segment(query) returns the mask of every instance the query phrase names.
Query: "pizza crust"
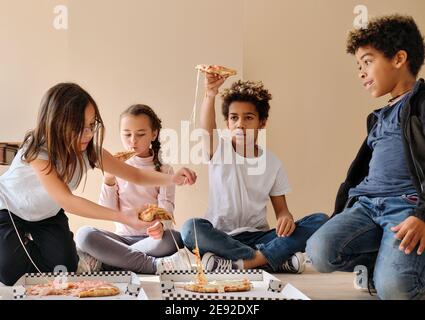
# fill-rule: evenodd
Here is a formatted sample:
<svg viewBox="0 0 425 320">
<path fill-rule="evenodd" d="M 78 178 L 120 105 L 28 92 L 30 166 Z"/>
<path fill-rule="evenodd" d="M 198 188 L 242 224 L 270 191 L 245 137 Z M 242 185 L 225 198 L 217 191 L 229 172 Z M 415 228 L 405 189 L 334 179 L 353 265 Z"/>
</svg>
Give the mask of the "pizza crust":
<svg viewBox="0 0 425 320">
<path fill-rule="evenodd" d="M 232 76 L 237 74 L 236 70 L 222 66 L 212 65 L 208 65 L 200 64 L 195 67 L 195 69 L 197 69 L 207 73 L 217 74 L 221 76 Z"/>
<path fill-rule="evenodd" d="M 83 291 L 78 294 L 78 297 L 82 298 L 89 297 L 97 297 L 114 296 L 119 294 L 120 290 L 116 287 L 112 285 L 106 285 L 101 287 L 90 289 Z"/>
</svg>

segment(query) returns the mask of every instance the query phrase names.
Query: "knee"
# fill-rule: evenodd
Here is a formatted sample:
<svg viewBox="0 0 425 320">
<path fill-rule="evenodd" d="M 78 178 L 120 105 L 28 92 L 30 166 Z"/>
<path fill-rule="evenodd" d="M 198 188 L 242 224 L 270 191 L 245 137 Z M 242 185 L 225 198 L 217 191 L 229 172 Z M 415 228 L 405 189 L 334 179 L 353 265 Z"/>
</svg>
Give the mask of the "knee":
<svg viewBox="0 0 425 320">
<path fill-rule="evenodd" d="M 96 243 L 97 235 L 99 231 L 98 229 L 88 226 L 84 226 L 79 229 L 75 237 L 75 240 L 77 248 L 85 252 L 91 251 L 90 250 L 90 248 L 92 248 L 94 243 Z"/>
<path fill-rule="evenodd" d="M 383 300 L 416 300 L 424 298 L 423 293 L 420 287 L 420 282 L 418 274 L 408 274 L 397 272 L 393 272 L 389 273 L 382 270 L 375 270 L 374 282 L 378 297 Z"/>
<path fill-rule="evenodd" d="M 329 216 L 323 213 L 315 213 L 310 215 L 309 215 L 302 219 L 301 221 L 306 222 L 314 229 L 316 230 L 318 229 L 329 220 Z"/>
<path fill-rule="evenodd" d="M 79 258 L 77 252 L 76 245 L 73 240 L 72 242 L 61 243 L 54 249 L 55 253 L 49 256 L 44 258 L 44 264 L 47 272 L 75 272 L 78 267 Z"/>
<path fill-rule="evenodd" d="M 212 228 L 211 224 L 208 220 L 200 218 L 194 218 L 186 221 L 183 225 L 181 229 L 181 235 L 184 245 L 190 249 L 193 249 L 195 246 L 195 236 L 194 229 L 196 226 L 196 232 L 198 240 L 201 238 L 207 228 Z"/>
<path fill-rule="evenodd" d="M 315 213 L 310 215 L 310 219 L 315 222 L 320 226 L 324 224 L 325 222 L 329 220 L 329 216 L 323 213 Z"/>
<path fill-rule="evenodd" d="M 175 230 L 169 230 L 169 232 L 165 233 L 166 237 L 165 236 L 166 241 L 170 243 L 173 247 L 176 247 L 176 243 L 179 248 L 183 248 L 184 246 L 184 244 L 182 240 L 181 233 Z M 172 236 L 171 234 L 172 232 Z M 174 241 L 175 239 L 175 243 Z"/>
<path fill-rule="evenodd" d="M 335 248 L 333 242 L 329 237 L 324 234 L 321 234 L 319 230 L 309 238 L 306 245 L 306 251 L 307 255 L 311 261 L 313 266 L 318 272 L 325 273 L 329 273 L 337 270 L 337 267 L 331 262 L 335 260 Z"/>
<path fill-rule="evenodd" d="M 155 249 L 155 254 L 150 254 L 157 257 L 159 257 L 168 256 L 173 254 L 178 251 L 177 250 L 176 246 L 177 244 L 178 248 L 182 248 L 184 245 L 181 237 L 180 232 L 173 230 L 169 230 L 165 232 L 162 238 L 158 243 L 157 247 Z M 173 235 L 170 234 L 172 233 Z"/>
</svg>

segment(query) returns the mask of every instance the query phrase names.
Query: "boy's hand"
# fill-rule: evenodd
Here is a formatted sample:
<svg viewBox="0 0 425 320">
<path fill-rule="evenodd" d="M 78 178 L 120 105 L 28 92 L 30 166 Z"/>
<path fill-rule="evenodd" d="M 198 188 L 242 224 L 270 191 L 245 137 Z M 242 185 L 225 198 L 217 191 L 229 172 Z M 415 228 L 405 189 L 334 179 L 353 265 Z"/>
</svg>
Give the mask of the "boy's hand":
<svg viewBox="0 0 425 320">
<path fill-rule="evenodd" d="M 417 255 L 421 255 L 425 248 L 425 222 L 414 216 L 410 216 L 398 225 L 390 229 L 394 232 L 396 232 L 395 237 L 401 241 L 399 248 L 402 252 L 403 250 L 405 254 L 410 254 L 419 242 L 419 247 L 417 251 Z"/>
<path fill-rule="evenodd" d="M 277 221 L 276 232 L 279 237 L 287 237 L 291 235 L 294 231 L 296 227 L 296 225 L 291 214 L 289 213 L 279 217 Z"/>
<path fill-rule="evenodd" d="M 152 238 L 157 240 L 162 239 L 164 231 L 162 222 L 159 220 L 155 220 L 152 222 L 154 222 L 151 226 L 147 228 L 147 234 Z"/>
<path fill-rule="evenodd" d="M 172 177 L 172 182 L 176 184 L 177 185 L 183 185 L 187 184 L 191 185 L 195 183 L 197 178 L 196 174 L 193 170 L 186 168 L 182 168 L 177 171 Z"/>
<path fill-rule="evenodd" d="M 228 76 L 221 76 L 217 74 L 207 73 L 205 73 L 205 88 L 206 96 L 209 97 L 214 97 L 217 95 L 219 91 L 219 87 L 224 83 Z"/>
</svg>

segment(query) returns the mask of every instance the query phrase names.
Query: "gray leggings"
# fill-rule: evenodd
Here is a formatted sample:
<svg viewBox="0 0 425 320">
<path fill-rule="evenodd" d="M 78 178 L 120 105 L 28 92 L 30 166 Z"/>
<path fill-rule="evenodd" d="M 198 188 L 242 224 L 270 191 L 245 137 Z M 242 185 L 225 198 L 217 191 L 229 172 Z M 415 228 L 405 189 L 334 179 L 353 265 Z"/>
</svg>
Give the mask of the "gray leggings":
<svg viewBox="0 0 425 320">
<path fill-rule="evenodd" d="M 175 244 L 171 235 L 172 232 L 180 249 L 184 246 L 179 232 L 172 230 L 165 230 L 162 240 L 157 240 L 153 239 L 147 235 L 137 236 L 120 236 L 112 232 L 97 229 L 97 228 L 86 226 L 79 229 L 75 238 L 77 247 L 102 262 L 104 270 L 115 270 L 119 269 L 132 271 L 137 273 L 154 274 L 156 271 L 156 265 L 155 261 L 157 257 L 169 256 L 177 251 Z"/>
</svg>

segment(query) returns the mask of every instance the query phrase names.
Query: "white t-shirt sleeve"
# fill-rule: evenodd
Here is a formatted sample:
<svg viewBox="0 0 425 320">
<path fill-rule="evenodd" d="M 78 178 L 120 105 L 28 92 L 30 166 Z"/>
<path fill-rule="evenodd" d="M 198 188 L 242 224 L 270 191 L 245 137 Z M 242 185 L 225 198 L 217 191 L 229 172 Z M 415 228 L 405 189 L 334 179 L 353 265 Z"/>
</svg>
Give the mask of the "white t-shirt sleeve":
<svg viewBox="0 0 425 320">
<path fill-rule="evenodd" d="M 290 185 L 289 187 L 288 177 L 285 170 L 282 165 L 281 165 L 278 170 L 275 180 L 274 184 L 269 194 L 271 196 L 279 196 L 284 195 L 290 192 L 291 190 Z"/>
</svg>

